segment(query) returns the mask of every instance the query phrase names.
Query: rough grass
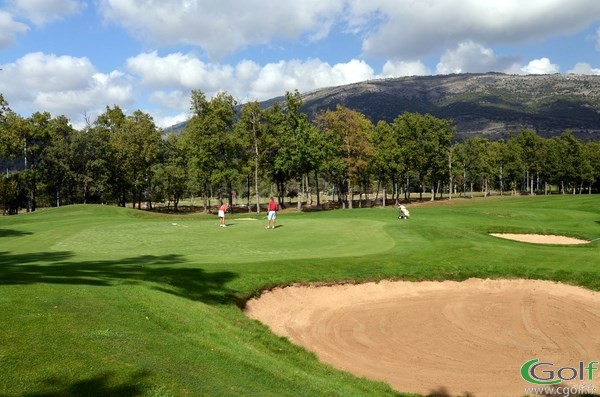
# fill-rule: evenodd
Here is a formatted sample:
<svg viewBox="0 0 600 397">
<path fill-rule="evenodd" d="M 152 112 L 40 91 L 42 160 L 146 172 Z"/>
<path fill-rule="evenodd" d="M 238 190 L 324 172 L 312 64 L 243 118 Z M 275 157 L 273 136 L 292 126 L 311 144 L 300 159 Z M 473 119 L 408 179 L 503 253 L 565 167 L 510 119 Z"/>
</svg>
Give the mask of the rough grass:
<svg viewBox="0 0 600 397">
<path fill-rule="evenodd" d="M 600 240 L 600 196 L 552 196 L 548 197 L 493 198 L 412 205 L 409 221 L 398 221 L 396 210 L 376 208 L 279 215 L 277 230 L 266 230 L 262 215 L 256 222 L 236 220 L 249 214 L 228 217 L 229 228 L 218 228 L 216 217 L 195 215 L 175 216 L 148 213 L 112 207 L 92 206 L 65 207 L 0 219 L 0 396 L 68 396 L 143 395 L 147 396 L 284 395 L 395 395 L 387 385 L 358 378 L 319 363 L 313 355 L 270 333 L 264 325 L 245 317 L 239 309 L 247 298 L 268 287 L 301 282 L 355 282 L 384 279 L 465 279 L 471 277 L 539 278 L 560 281 L 600 290 Z M 522 243 L 490 237 L 489 232 L 560 234 L 596 241 L 583 246 L 550 246 Z"/>
</svg>

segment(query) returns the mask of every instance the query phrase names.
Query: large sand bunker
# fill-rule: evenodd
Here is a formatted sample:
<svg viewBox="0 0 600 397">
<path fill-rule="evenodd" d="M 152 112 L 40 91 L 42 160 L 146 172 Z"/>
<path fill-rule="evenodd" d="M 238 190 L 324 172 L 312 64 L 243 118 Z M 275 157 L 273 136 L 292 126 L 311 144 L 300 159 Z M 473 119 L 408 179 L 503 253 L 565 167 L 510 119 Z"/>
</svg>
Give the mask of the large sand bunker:
<svg viewBox="0 0 600 397">
<path fill-rule="evenodd" d="M 313 351 L 322 361 L 360 376 L 387 382 L 396 390 L 439 395 L 522 396 L 526 387 L 535 386 L 523 380 L 520 374 L 521 366 L 531 359 L 554 363 L 554 370 L 567 366 L 578 368 L 579 362 L 600 361 L 600 293 L 577 287 L 544 281 L 520 280 L 489 280 L 472 279 L 462 282 L 383 282 L 357 285 L 318 286 L 296 286 L 274 289 L 247 303 L 246 314 L 268 325 L 273 332 Z M 595 372 L 593 381 L 578 381 L 578 384 L 594 384 L 596 393 L 600 391 L 600 370 Z M 557 386 L 575 385 L 572 381 Z"/>
<path fill-rule="evenodd" d="M 565 244 L 569 245 L 576 244 L 586 244 L 590 241 L 564 236 L 556 235 L 524 234 L 508 233 L 491 233 L 491 235 L 496 237 L 523 242 L 526 242 L 540 244 Z"/>
</svg>

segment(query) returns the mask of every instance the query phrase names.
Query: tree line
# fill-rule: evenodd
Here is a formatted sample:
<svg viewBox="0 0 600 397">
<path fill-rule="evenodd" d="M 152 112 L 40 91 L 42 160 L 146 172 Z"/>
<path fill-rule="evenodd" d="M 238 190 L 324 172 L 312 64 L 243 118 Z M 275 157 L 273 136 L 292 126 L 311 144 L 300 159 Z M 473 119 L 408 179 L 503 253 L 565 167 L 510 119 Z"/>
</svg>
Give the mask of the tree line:
<svg viewBox="0 0 600 397">
<path fill-rule="evenodd" d="M 56 206 L 78 203 L 111 203 L 151 208 L 158 202 L 166 203 L 176 211 L 182 198 L 195 197 L 201 199 L 206 212 L 214 199 L 233 203 L 234 197 L 244 197 L 249 210 L 260 211 L 261 197 L 276 195 L 282 205 L 286 196 L 296 196 L 298 209 L 315 195 L 317 207 L 321 204 L 321 193 L 326 190 L 343 209 L 370 204 L 373 191 L 383 204 L 411 199 L 411 195 L 428 193 L 431 200 L 446 197 L 473 195 L 476 190 L 486 195 L 495 190 L 498 194 L 537 193 L 591 193 L 600 190 L 600 141 L 582 142 L 567 130 L 555 138 L 542 138 L 533 131 L 525 129 L 500 142 L 477 137 L 456 142 L 454 122 L 427 114 L 403 113 L 391 122 L 379 121 L 374 124 L 363 114 L 342 106 L 322 112 L 311 121 L 301 110 L 302 99 L 298 91 L 286 93 L 284 102 L 264 109 L 255 100 L 238 107 L 237 101 L 224 91 L 209 100 L 202 91 L 194 90 L 191 96 L 191 116 L 185 129 L 180 135 L 170 134 L 165 137 L 149 115 L 138 110 L 128 117 L 118 106 L 111 107 L 81 130 L 74 129 L 66 117 L 37 112 L 26 118 L 14 113 L 0 93 L 0 157 L 6 173 L 0 180 L 0 197 L 5 215 L 24 209 L 34 211 L 39 206 Z"/>
</svg>

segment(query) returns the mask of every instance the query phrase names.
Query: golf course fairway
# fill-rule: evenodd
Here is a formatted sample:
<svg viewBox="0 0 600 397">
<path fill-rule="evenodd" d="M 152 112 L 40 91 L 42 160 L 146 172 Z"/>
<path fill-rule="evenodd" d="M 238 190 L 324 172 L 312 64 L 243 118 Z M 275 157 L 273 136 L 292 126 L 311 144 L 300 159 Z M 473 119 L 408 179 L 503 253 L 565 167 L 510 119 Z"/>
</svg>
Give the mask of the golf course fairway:
<svg viewBox="0 0 600 397">
<path fill-rule="evenodd" d="M 80 205 L 48 209 L 0 218 L 0 396 L 234 396 L 397 395 L 401 393 L 383 382 L 361 378 L 319 361 L 316 355 L 271 332 L 267 326 L 243 314 L 246 301 L 274 287 L 301 284 L 357 283 L 388 280 L 539 279 L 571 284 L 599 292 L 600 286 L 600 195 L 497 197 L 408 204 L 411 219 L 399 220 L 393 207 L 299 213 L 286 211 L 279 214 L 276 229 L 266 229 L 264 214 L 237 213 L 226 218 L 228 228 L 219 228 L 216 215 L 166 215 L 108 206 Z M 539 245 L 496 238 L 489 233 L 561 235 L 590 241 L 581 245 Z M 442 390 L 433 381 L 425 390 Z"/>
</svg>

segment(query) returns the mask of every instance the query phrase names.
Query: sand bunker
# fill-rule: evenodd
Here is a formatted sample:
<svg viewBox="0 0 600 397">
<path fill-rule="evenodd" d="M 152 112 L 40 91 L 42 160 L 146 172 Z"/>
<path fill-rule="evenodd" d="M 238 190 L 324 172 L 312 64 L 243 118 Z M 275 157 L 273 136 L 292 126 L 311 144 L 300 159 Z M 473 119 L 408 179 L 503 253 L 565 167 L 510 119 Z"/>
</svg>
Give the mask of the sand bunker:
<svg viewBox="0 0 600 397">
<path fill-rule="evenodd" d="M 567 366 L 578 367 L 579 362 L 600 361 L 600 293 L 577 287 L 544 281 L 520 280 L 489 280 L 471 279 L 463 282 L 384 282 L 355 285 L 321 286 L 297 286 L 274 289 L 247 303 L 246 314 L 266 324 L 278 335 L 283 336 L 315 353 L 322 361 L 360 376 L 384 381 L 399 391 L 409 391 L 423 394 L 456 395 L 468 393 L 475 396 L 522 396 L 526 387 L 534 386 L 521 379 L 520 370 L 524 363 L 535 358 L 555 364 L 554 370 Z M 600 391 L 600 371 L 596 371 L 593 380 L 596 392 Z M 571 381 L 558 386 L 574 385 Z M 588 380 L 579 383 L 591 384 Z"/>
<path fill-rule="evenodd" d="M 524 234 L 500 233 L 491 233 L 492 236 L 513 240 L 523 242 L 542 244 L 586 244 L 590 241 L 563 236 L 557 235 Z"/>
</svg>

